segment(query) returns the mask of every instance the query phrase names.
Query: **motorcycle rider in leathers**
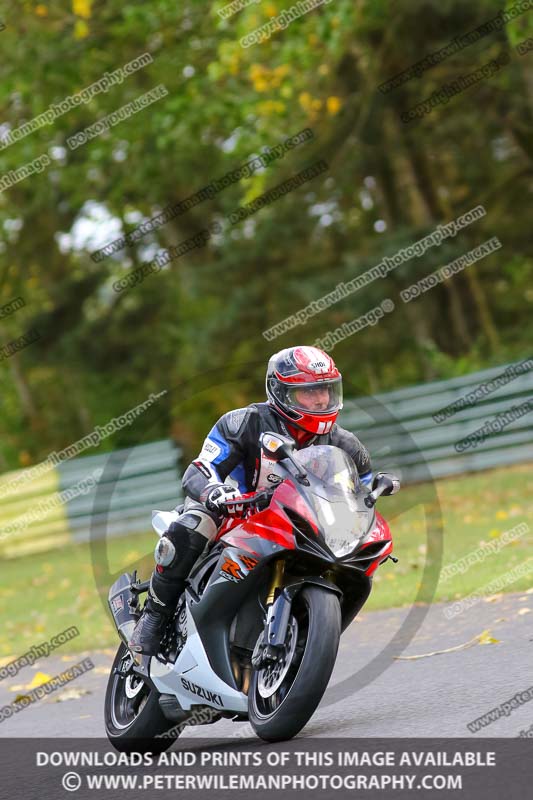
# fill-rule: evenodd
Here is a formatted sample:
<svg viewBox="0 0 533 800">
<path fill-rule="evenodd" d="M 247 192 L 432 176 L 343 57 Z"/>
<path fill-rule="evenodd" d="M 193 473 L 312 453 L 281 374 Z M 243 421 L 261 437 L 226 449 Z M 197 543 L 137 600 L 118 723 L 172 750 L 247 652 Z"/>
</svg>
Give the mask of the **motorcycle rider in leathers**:
<svg viewBox="0 0 533 800">
<path fill-rule="evenodd" d="M 272 463 L 265 459 L 260 444 L 260 435 L 267 431 L 277 432 L 295 439 L 297 449 L 318 445 L 334 445 L 345 451 L 353 460 L 363 483 L 370 484 L 372 477 L 369 453 L 354 434 L 338 426 L 335 421 L 342 406 L 342 377 L 331 357 L 317 348 L 310 346 L 297 346 L 282 350 L 271 357 L 267 366 L 266 384 L 267 402 L 253 403 L 246 407 L 230 411 L 222 416 L 210 431 L 197 458 L 187 468 L 181 481 L 186 498 L 182 512 L 161 538 L 155 549 L 156 567 L 151 577 L 148 595 L 142 614 L 132 633 L 129 645 L 132 651 L 152 655 L 157 655 L 162 635 L 184 589 L 187 576 L 207 543 L 215 537 L 225 515 L 235 513 L 235 501 L 241 494 L 260 490 L 270 485 Z M 234 484 L 225 483 L 230 478 Z"/>
</svg>

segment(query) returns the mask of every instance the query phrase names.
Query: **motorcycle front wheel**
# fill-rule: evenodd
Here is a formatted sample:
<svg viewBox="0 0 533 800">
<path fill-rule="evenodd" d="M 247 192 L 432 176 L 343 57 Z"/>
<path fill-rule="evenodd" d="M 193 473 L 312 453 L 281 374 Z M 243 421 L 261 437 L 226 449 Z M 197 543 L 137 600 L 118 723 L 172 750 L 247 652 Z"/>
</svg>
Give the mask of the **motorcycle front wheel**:
<svg viewBox="0 0 533 800">
<path fill-rule="evenodd" d="M 122 642 L 114 659 L 106 691 L 104 712 L 106 733 L 110 742 L 116 750 L 123 752 L 150 752 L 156 754 L 166 751 L 174 742 L 179 735 L 179 731 L 170 732 L 174 725 L 163 715 L 159 705 L 159 693 L 133 671 L 134 662 L 131 653 Z"/>
<path fill-rule="evenodd" d="M 249 720 L 256 734 L 266 741 L 278 741 L 290 739 L 302 729 L 316 709 L 327 687 L 336 660 L 341 630 L 341 613 L 339 601 L 336 594 L 315 586 L 307 586 L 294 598 L 283 654 L 277 662 L 262 669 L 253 671 L 249 691 Z"/>
</svg>

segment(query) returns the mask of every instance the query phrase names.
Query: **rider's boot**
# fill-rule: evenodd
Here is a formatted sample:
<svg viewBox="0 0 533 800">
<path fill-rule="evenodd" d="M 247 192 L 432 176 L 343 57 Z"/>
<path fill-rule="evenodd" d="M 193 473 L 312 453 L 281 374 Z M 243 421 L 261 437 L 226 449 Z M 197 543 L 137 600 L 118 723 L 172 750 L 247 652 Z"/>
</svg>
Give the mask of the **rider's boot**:
<svg viewBox="0 0 533 800">
<path fill-rule="evenodd" d="M 191 531 L 176 521 L 161 538 L 155 549 L 156 567 L 151 577 L 148 596 L 141 615 L 132 633 L 128 645 L 132 651 L 152 656 L 157 654 L 163 633 L 174 613 L 180 596 L 184 591 L 187 577 L 192 567 L 205 546 L 207 539 L 196 531 Z"/>
<path fill-rule="evenodd" d="M 154 571 L 151 581 L 147 599 L 140 617 L 132 633 L 128 646 L 132 651 L 152 656 L 157 654 L 163 633 L 174 612 L 179 596 L 184 588 L 185 580 L 176 583 L 176 600 L 168 605 L 164 604 L 153 591 L 153 578 L 158 574 Z"/>
</svg>

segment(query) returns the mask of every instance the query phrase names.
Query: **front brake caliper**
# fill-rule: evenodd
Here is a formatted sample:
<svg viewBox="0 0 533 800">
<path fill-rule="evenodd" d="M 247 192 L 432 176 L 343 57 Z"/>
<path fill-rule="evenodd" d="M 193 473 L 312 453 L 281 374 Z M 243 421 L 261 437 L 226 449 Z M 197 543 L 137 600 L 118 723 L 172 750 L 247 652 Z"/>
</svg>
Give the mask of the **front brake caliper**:
<svg viewBox="0 0 533 800">
<path fill-rule="evenodd" d="M 251 659 L 252 666 L 256 669 L 261 669 L 278 661 L 283 651 L 283 646 L 273 646 L 265 643 L 261 637 L 256 644 Z"/>
</svg>

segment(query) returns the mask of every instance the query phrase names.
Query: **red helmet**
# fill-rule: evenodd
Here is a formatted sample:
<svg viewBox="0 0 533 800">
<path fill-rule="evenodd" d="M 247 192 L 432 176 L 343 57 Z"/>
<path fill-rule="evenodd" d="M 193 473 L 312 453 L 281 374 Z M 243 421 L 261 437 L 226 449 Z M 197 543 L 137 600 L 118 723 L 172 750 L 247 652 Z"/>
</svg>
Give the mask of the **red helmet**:
<svg viewBox="0 0 533 800">
<path fill-rule="evenodd" d="M 266 379 L 266 391 L 269 403 L 288 421 L 300 428 L 314 434 L 328 433 L 335 422 L 342 405 L 342 377 L 331 357 L 321 350 L 312 346 L 297 346 L 282 350 L 271 357 L 268 364 Z"/>
</svg>

